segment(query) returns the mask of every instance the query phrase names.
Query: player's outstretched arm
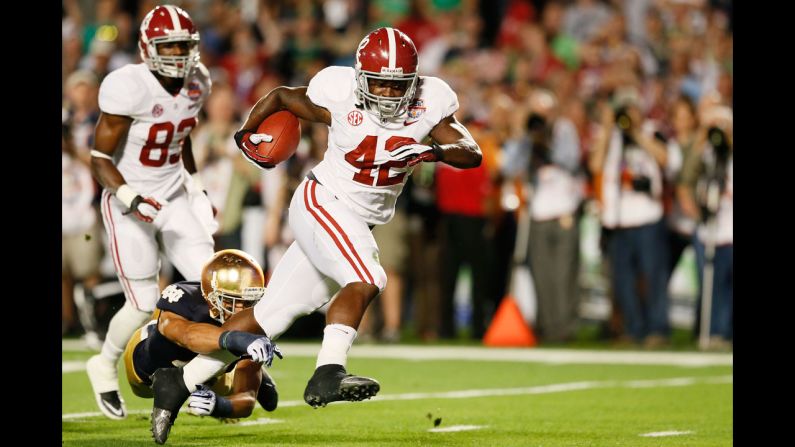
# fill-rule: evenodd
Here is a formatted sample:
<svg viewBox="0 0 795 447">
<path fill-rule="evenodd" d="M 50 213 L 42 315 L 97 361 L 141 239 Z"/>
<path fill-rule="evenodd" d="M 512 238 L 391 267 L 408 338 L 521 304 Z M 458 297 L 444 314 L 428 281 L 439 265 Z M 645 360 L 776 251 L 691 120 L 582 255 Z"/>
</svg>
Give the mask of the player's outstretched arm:
<svg viewBox="0 0 795 447">
<path fill-rule="evenodd" d="M 267 336 L 238 331 L 232 331 L 206 323 L 199 323 L 191 321 L 173 312 L 162 310 L 158 320 L 158 331 L 168 339 L 180 346 L 199 354 L 208 354 L 224 348 L 236 356 L 249 355 L 253 361 L 263 363 L 270 367 L 274 356 L 282 357 L 281 353 L 276 346 Z"/>
<path fill-rule="evenodd" d="M 173 342 L 182 347 L 199 354 L 208 354 L 220 350 L 219 339 L 224 330 L 220 327 L 205 323 L 199 323 L 191 321 L 175 313 L 167 311 L 162 311 L 159 317 L 158 324 L 158 331 L 168 339 Z"/>
<path fill-rule="evenodd" d="M 436 159 L 431 161 L 440 161 L 460 169 L 478 167 L 482 159 L 482 154 L 480 148 L 466 128 L 452 115 L 443 119 L 431 130 L 430 135 L 435 142 L 433 153 Z"/>
</svg>

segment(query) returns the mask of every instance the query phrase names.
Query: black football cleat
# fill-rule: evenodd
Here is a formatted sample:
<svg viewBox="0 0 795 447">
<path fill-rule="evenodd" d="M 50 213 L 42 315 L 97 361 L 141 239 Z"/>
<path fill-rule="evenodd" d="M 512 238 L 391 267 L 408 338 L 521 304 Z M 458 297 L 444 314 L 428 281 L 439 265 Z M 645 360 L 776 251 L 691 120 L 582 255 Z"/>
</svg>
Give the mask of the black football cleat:
<svg viewBox="0 0 795 447">
<path fill-rule="evenodd" d="M 182 376 L 183 368 L 160 368 L 151 376 L 152 380 L 152 389 L 154 397 L 154 401 L 151 422 L 151 429 L 154 440 L 158 444 L 164 444 L 168 438 L 171 427 L 178 416 L 179 410 L 184 402 L 188 399 L 190 393 L 184 383 Z"/>
<path fill-rule="evenodd" d="M 380 389 L 379 383 L 375 379 L 347 374 L 345 369 L 342 365 L 330 364 L 318 367 L 312 377 L 308 382 L 304 395 L 304 399 L 313 409 L 321 406 L 325 407 L 328 403 L 338 401 L 359 401 L 370 398 L 376 395 Z"/>
<path fill-rule="evenodd" d="M 272 378 L 268 373 L 264 364 L 261 369 L 262 371 L 262 380 L 257 395 L 257 399 L 260 404 L 266 411 L 271 412 L 277 408 L 278 402 L 278 394 L 275 383 Z"/>
<path fill-rule="evenodd" d="M 154 408 L 152 413 L 151 428 L 152 435 L 156 443 L 161 445 L 166 443 L 172 425 L 175 419 L 172 415 L 171 411 L 158 408 Z"/>
</svg>

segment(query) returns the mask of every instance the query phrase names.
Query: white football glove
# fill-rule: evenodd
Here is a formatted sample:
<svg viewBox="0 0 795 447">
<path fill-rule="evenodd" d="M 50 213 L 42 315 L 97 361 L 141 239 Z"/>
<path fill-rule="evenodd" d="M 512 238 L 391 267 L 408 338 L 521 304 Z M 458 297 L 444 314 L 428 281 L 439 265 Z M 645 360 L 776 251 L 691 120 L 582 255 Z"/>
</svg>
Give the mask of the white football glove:
<svg viewBox="0 0 795 447">
<path fill-rule="evenodd" d="M 251 134 L 248 139 L 252 143 L 256 145 L 262 142 L 264 142 L 268 143 L 272 142 L 273 138 L 271 135 L 263 133 L 258 133 L 260 134 Z"/>
<path fill-rule="evenodd" d="M 282 354 L 278 347 L 271 342 L 269 338 L 263 336 L 258 338 L 248 345 L 247 350 L 247 354 L 251 356 L 251 361 L 258 363 L 263 363 L 269 368 L 272 364 L 274 355 L 278 356 L 281 360 Z"/>
<path fill-rule="evenodd" d="M 197 416 L 210 416 L 214 409 L 216 404 L 216 393 L 203 385 L 199 385 L 196 390 L 190 396 L 188 400 L 188 412 Z"/>
<path fill-rule="evenodd" d="M 132 214 L 137 219 L 147 223 L 153 222 L 163 205 L 155 199 L 151 197 L 143 197 L 127 185 L 123 183 L 117 190 L 115 195 L 129 208 L 124 214 Z"/>
<path fill-rule="evenodd" d="M 388 152 L 391 159 L 398 161 L 408 161 L 432 150 L 431 146 L 420 144 L 406 144 Z"/>
</svg>

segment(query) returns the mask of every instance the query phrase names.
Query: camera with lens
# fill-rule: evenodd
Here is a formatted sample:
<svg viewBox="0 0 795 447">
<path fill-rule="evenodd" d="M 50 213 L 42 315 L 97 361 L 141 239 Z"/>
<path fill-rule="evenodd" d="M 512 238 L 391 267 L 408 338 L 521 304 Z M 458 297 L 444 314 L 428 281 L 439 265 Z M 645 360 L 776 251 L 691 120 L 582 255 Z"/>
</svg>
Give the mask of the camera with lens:
<svg viewBox="0 0 795 447">
<path fill-rule="evenodd" d="M 651 194 L 651 179 L 647 176 L 638 176 L 632 178 L 632 187 L 634 191 L 644 193 Z"/>
<path fill-rule="evenodd" d="M 531 142 L 532 151 L 531 156 L 531 167 L 537 168 L 544 165 L 551 163 L 550 147 L 551 131 L 545 117 L 536 113 L 532 113 L 528 118 L 526 126 Z"/>
<path fill-rule="evenodd" d="M 726 136 L 723 130 L 716 126 L 708 128 L 707 135 L 708 139 L 715 152 L 716 158 L 719 163 L 728 161 L 730 150 Z"/>
<path fill-rule="evenodd" d="M 695 192 L 696 200 L 700 210 L 702 222 L 706 222 L 710 217 L 714 217 L 718 210 L 720 199 L 727 187 L 728 171 L 729 159 L 731 154 L 731 150 L 726 135 L 722 129 L 716 126 L 713 126 L 707 129 L 707 138 L 714 151 L 715 156 L 712 162 L 707 162 L 705 169 L 701 174 L 697 183 Z"/>
<path fill-rule="evenodd" d="M 528 118 L 526 125 L 526 129 L 530 132 L 539 131 L 543 131 L 546 127 L 546 120 L 543 116 L 536 113 L 532 113 Z"/>
<path fill-rule="evenodd" d="M 616 109 L 615 114 L 615 121 L 620 130 L 622 134 L 624 148 L 630 145 L 634 144 L 634 140 L 631 135 L 631 130 L 633 126 L 633 123 L 626 106 L 623 106 Z"/>
</svg>

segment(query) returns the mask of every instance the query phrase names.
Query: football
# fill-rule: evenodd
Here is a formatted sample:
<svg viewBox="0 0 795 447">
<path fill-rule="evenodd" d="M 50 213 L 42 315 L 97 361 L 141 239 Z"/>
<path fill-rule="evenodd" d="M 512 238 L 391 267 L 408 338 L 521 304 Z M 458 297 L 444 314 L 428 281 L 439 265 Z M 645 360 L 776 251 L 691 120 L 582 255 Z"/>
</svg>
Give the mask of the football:
<svg viewBox="0 0 795 447">
<path fill-rule="evenodd" d="M 266 159 L 260 165 L 266 168 L 271 168 L 291 157 L 296 152 L 300 138 L 301 132 L 300 124 L 298 118 L 291 112 L 284 110 L 273 114 L 268 117 L 261 123 L 257 129 L 257 133 L 263 133 L 271 135 L 274 139 L 270 142 L 261 142 L 256 147 L 256 153 Z"/>
</svg>

